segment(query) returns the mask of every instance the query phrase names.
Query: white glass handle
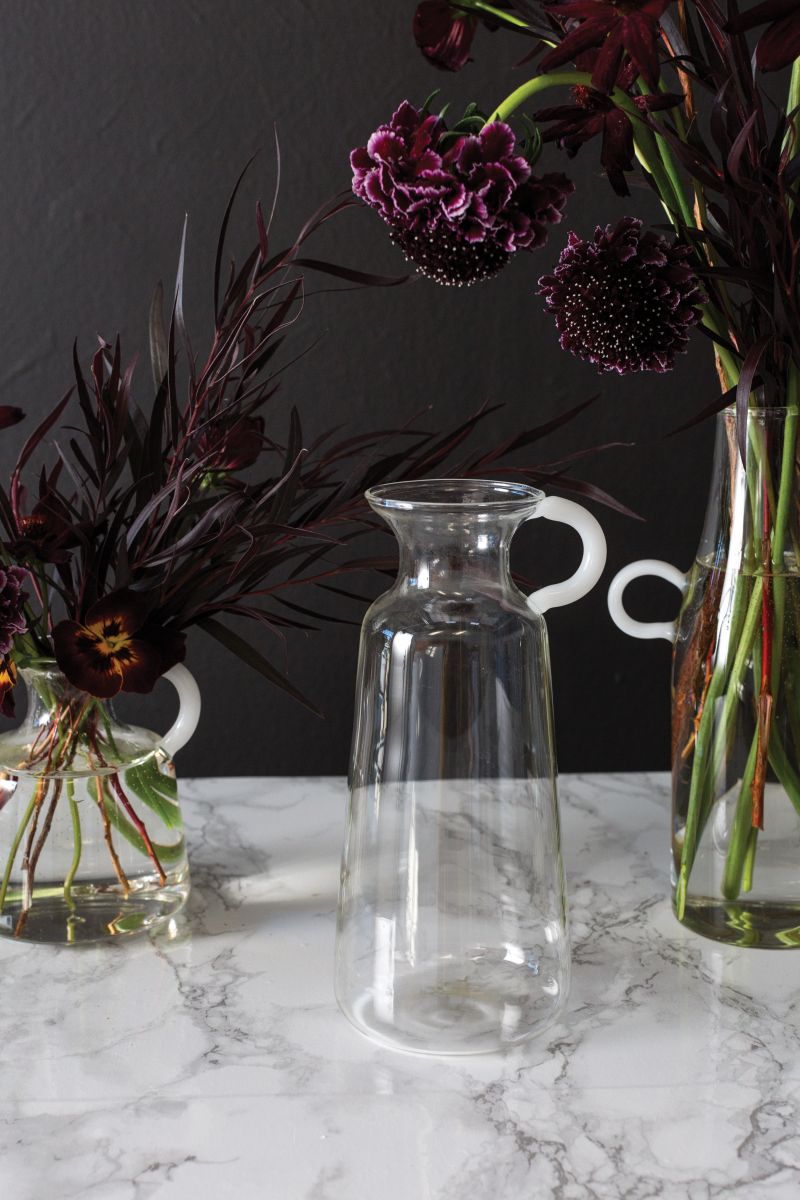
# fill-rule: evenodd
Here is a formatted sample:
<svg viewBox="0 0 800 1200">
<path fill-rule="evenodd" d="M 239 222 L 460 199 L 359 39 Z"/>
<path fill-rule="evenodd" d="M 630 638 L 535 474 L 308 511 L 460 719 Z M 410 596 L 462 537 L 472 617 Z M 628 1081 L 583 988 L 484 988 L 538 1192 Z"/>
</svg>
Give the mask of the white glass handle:
<svg viewBox="0 0 800 1200">
<path fill-rule="evenodd" d="M 540 517 L 557 522 L 570 525 L 578 532 L 583 544 L 583 557 L 577 571 L 564 582 L 549 585 L 537 590 L 528 597 L 528 604 L 541 614 L 552 608 L 566 605 L 581 598 L 593 588 L 601 576 L 606 563 L 607 551 L 606 541 L 601 526 L 591 513 L 575 502 L 558 497 L 548 496 L 538 505 L 532 519 Z"/>
<path fill-rule="evenodd" d="M 637 578 L 649 575 L 659 577 L 672 584 L 683 593 L 688 577 L 676 567 L 662 560 L 644 559 L 632 563 L 620 570 L 611 583 L 608 594 L 608 606 L 611 617 L 616 626 L 623 632 L 638 639 L 651 639 L 662 638 L 670 642 L 674 641 L 677 622 L 640 622 L 629 616 L 624 607 L 623 600 L 623 593 L 628 584 Z"/>
<path fill-rule="evenodd" d="M 197 682 L 184 665 L 178 664 L 164 673 L 164 678 L 170 681 L 178 693 L 179 705 L 178 715 L 174 723 L 158 744 L 170 759 L 190 740 L 198 724 L 201 708 L 201 697 Z"/>
</svg>

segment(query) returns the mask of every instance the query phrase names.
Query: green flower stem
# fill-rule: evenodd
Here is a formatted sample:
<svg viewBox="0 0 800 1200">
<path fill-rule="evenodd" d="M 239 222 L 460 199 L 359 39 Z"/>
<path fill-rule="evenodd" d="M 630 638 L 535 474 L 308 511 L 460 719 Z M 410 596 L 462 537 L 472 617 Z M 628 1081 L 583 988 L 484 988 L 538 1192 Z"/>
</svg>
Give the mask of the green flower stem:
<svg viewBox="0 0 800 1200">
<path fill-rule="evenodd" d="M 651 113 L 651 120 L 656 127 L 654 139 L 661 161 L 666 172 L 673 197 L 677 204 L 684 225 L 691 228 L 695 226 L 693 211 L 687 199 L 677 162 L 667 140 L 658 130 L 660 123 Z M 637 85 L 641 94 L 645 96 L 652 94 L 640 78 Z M 638 121 L 652 133 L 651 127 L 643 122 L 637 108 L 636 112 Z"/>
<path fill-rule="evenodd" d="M 677 232 L 684 226 L 695 229 L 692 210 L 684 194 L 674 159 L 664 139 L 659 138 L 664 149 L 660 149 L 652 130 L 644 121 L 632 98 L 618 87 L 610 94 L 614 103 L 631 118 L 636 156 L 643 167 L 650 175 L 669 218 Z M 505 98 L 489 117 L 487 123 L 507 120 L 517 109 L 548 89 L 561 86 L 572 87 L 578 86 L 593 87 L 590 73 L 571 70 L 541 74 L 530 79 Z M 723 366 L 730 388 L 738 382 L 740 371 L 734 357 L 723 347 L 716 345 L 715 349 Z M 724 336 L 724 326 L 714 306 L 708 303 L 701 307 L 702 323 L 720 337 Z M 662 152 L 670 160 L 667 167 L 662 159 Z"/>
<path fill-rule="evenodd" d="M 37 793 L 35 790 L 18 827 L 7 858 L 5 869 L 0 890 L 0 914 L 3 910 L 12 870 L 20 844 L 31 820 L 36 804 Z"/>
<path fill-rule="evenodd" d="M 759 829 L 756 827 L 751 826 L 749 832 L 743 867 L 742 880 L 742 891 L 747 894 L 752 890 L 755 858 Z"/>
<path fill-rule="evenodd" d="M 752 827 L 752 796 L 751 792 L 755 771 L 758 746 L 758 733 L 755 732 L 743 776 L 735 813 L 723 874 L 721 889 L 724 897 L 731 901 L 738 897 L 742 889 L 745 860 L 748 849 Z"/>
<path fill-rule="evenodd" d="M 742 627 L 748 607 L 749 579 L 745 576 L 738 574 L 735 582 L 733 603 L 728 638 L 728 647 L 738 645 Z M 712 811 L 714 802 L 714 788 L 706 788 L 703 792 L 698 827 L 700 836 Z M 726 660 L 715 668 L 715 672 L 720 674 L 720 684 L 716 697 L 725 689 L 730 669 L 733 663 L 733 654 L 728 653 Z M 710 718 L 713 724 L 715 718 L 713 712 Z M 691 861 L 687 869 L 691 870 Z"/>
<path fill-rule="evenodd" d="M 749 570 L 756 570 L 762 560 L 760 531 L 754 526 L 760 498 L 757 494 L 758 478 L 765 479 L 768 500 L 773 516 L 770 556 L 773 618 L 772 658 L 770 687 L 774 705 L 780 688 L 786 595 L 784 556 L 791 498 L 794 481 L 798 416 L 796 371 L 791 371 L 788 395 L 790 404 L 785 423 L 777 500 L 769 471 L 765 441 L 754 428 L 751 440 L 757 471 L 748 473 L 748 493 L 754 522 L 749 565 Z M 755 692 L 761 688 L 761 618 L 764 589 L 767 582 L 764 576 L 755 576 L 741 631 L 735 611 L 741 597 L 735 599 L 730 642 L 736 649 L 715 733 L 711 779 L 718 779 L 729 751 L 740 694 L 751 658 L 753 666 Z M 731 901 L 751 886 L 757 840 L 752 834 L 752 787 L 758 748 L 758 735 L 756 731 L 744 775 L 724 868 L 723 895 Z M 708 773 L 699 755 L 699 737 L 694 762 L 681 874 L 683 906 L 696 844 L 688 835 L 689 828 L 702 822 L 692 816 L 693 801 L 705 807 L 705 793 L 700 791 Z M 773 728 L 769 751 L 770 764 L 793 804 L 800 810 L 800 783 Z M 723 690 L 721 686 L 714 694 L 715 702 Z"/>
<path fill-rule="evenodd" d="M 71 779 L 66 781 L 66 790 L 72 823 L 74 848 L 72 861 L 67 875 L 64 881 L 64 892 L 65 902 L 73 915 L 75 911 L 75 905 L 71 891 L 76 874 L 79 867 L 82 853 L 82 837 L 79 811 L 74 796 L 75 782 Z"/>
<path fill-rule="evenodd" d="M 488 118 L 487 124 L 497 121 L 506 121 L 521 106 L 539 94 L 553 87 L 564 86 L 582 86 L 591 87 L 591 74 L 572 70 L 538 75 L 528 80 L 508 96 L 501 103 Z"/>
<path fill-rule="evenodd" d="M 736 360 L 726 348 L 715 342 L 714 346 L 715 352 L 723 368 L 726 378 L 728 389 L 736 386 L 740 377 L 740 369 Z M 724 337 L 725 329 L 724 323 L 721 319 L 715 306 L 709 302 L 701 307 L 702 323 L 706 328 L 720 337 Z"/>
<path fill-rule="evenodd" d="M 764 583 L 763 577 L 757 576 L 754 581 L 741 635 L 738 641 L 715 738 L 713 772 L 715 777 L 721 769 L 728 752 L 730 737 L 733 731 L 733 721 L 739 701 L 739 692 L 744 679 L 756 636 L 760 633 L 761 608 Z"/>
<path fill-rule="evenodd" d="M 793 65 L 790 80 L 787 104 L 787 112 L 791 112 L 800 107 L 800 58 L 795 58 Z M 797 128 L 798 117 L 794 117 L 793 126 Z"/>
<path fill-rule="evenodd" d="M 789 369 L 789 376 L 787 397 L 788 409 L 784 429 L 778 496 L 775 512 L 771 559 L 773 575 L 773 595 L 774 615 L 773 638 L 773 659 L 771 681 L 773 700 L 777 701 L 780 682 L 780 671 L 785 613 L 786 585 L 784 557 L 789 510 L 795 473 L 798 417 L 798 377 L 797 370 L 792 363 Z"/>
<path fill-rule="evenodd" d="M 696 737 L 692 766 L 690 793 L 685 822 L 679 876 L 676 891 L 676 903 L 678 919 L 683 919 L 687 896 L 689 874 L 693 865 L 700 834 L 702 830 L 701 814 L 710 810 L 710 804 L 706 804 L 706 792 L 708 788 L 708 753 L 713 731 L 713 715 L 718 697 L 724 685 L 724 676 L 722 668 L 717 668 L 713 674 L 705 700 Z"/>
<path fill-rule="evenodd" d="M 632 121 L 635 146 L 639 160 L 652 177 L 662 202 L 673 224 L 677 226 L 676 217 L 681 216 L 681 207 L 669 176 L 664 168 L 655 138 L 649 127 L 643 120 L 632 98 L 623 89 L 615 88 L 610 98 Z M 549 88 L 561 86 L 576 86 L 593 87 L 590 73 L 574 71 L 558 71 L 533 77 L 510 94 L 495 110 L 487 122 L 506 121 L 518 108 Z M 688 224 L 693 225 L 692 217 L 689 211 Z"/>
<path fill-rule="evenodd" d="M 531 28 L 529 23 L 507 11 L 503 10 L 481 0 L 459 0 L 459 8 L 472 12 L 485 14 L 494 18 L 504 25 L 514 28 L 527 29 Z M 550 46 L 556 43 L 545 41 Z"/>
<path fill-rule="evenodd" d="M 689 876 L 693 866 L 699 840 L 713 806 L 713 784 L 719 768 L 716 752 L 714 741 L 717 702 L 725 689 L 728 678 L 730 658 L 715 667 L 704 703 L 697 732 L 693 760 L 679 875 L 676 891 L 677 918 L 682 919 L 685 913 Z M 760 602 L 756 604 L 751 596 L 748 604 L 745 597 L 747 583 L 740 574 L 736 582 L 729 640 L 731 645 L 743 646 L 745 635 L 739 633 L 743 622 L 755 629 L 760 612 Z M 732 666 L 737 669 L 738 654 Z M 726 697 L 732 693 L 729 686 Z"/>
<path fill-rule="evenodd" d="M 787 100 L 787 113 L 791 113 L 800 106 L 800 58 L 794 60 L 791 74 Z M 790 139 L 794 138 L 796 154 L 796 145 L 800 131 L 800 116 L 795 115 L 791 123 L 792 129 L 787 131 L 785 145 Z M 795 208 L 795 201 L 790 197 L 787 202 L 788 218 L 792 218 Z"/>
</svg>

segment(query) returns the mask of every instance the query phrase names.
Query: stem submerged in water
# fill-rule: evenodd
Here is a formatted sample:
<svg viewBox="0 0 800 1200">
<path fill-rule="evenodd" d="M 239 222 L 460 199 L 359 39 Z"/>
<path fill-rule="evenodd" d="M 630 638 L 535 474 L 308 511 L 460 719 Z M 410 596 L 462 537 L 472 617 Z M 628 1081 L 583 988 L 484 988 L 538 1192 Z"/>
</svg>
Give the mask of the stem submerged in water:
<svg viewBox="0 0 800 1200">
<path fill-rule="evenodd" d="M 66 784 L 66 792 L 70 811 L 73 834 L 73 858 L 68 872 L 64 882 L 64 895 L 67 906 L 74 916 L 75 910 L 75 905 L 72 895 L 72 886 L 79 868 L 82 854 L 82 835 L 79 810 L 74 797 L 75 784 L 73 780 L 68 780 Z"/>
<path fill-rule="evenodd" d="M 797 703 L 796 662 L 788 658 L 787 627 L 795 638 L 798 624 L 794 594 L 787 614 L 789 577 L 800 583 L 795 562 L 787 565 L 786 552 L 796 544 L 791 525 L 795 518 L 797 476 L 798 392 L 796 373 L 791 369 L 788 392 L 789 405 L 782 411 L 780 437 L 769 417 L 750 413 L 747 462 L 743 466 L 732 457 L 729 477 L 722 493 L 730 504 L 730 531 L 720 545 L 729 553 L 727 595 L 733 594 L 730 624 L 721 613 L 713 673 L 695 718 L 695 730 L 675 901 L 678 918 L 684 920 L 690 891 L 689 884 L 701 837 L 720 795 L 727 793 L 741 772 L 721 882 L 713 883 L 713 876 L 695 890 L 698 898 L 713 899 L 713 889 L 719 886 L 721 898 L 731 903 L 752 889 L 758 848 L 758 832 L 770 818 L 763 805 L 769 768 L 800 815 L 800 775 L 795 764 L 800 745 L 789 750 L 783 743 L 788 733 L 794 739 L 797 722 L 791 707 Z M 677 781 L 684 760 L 676 758 Z M 690 693 L 675 699 L 691 704 Z M 736 760 L 747 746 L 747 761 Z"/>
</svg>

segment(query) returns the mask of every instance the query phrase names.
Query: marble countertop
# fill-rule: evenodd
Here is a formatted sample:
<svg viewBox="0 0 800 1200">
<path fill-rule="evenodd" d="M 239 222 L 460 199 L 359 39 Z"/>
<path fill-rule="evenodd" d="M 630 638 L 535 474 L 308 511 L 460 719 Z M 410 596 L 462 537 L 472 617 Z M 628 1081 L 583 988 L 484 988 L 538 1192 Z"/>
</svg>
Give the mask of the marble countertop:
<svg viewBox="0 0 800 1200">
<path fill-rule="evenodd" d="M 562 776 L 560 790 L 575 969 L 567 1020 L 512 1055 L 445 1059 L 402 1055 L 372 1046 L 339 1015 L 332 995 L 332 952 L 345 787 L 339 779 L 231 779 L 182 782 L 195 888 L 185 917 L 172 937 L 162 936 L 101 948 L 51 949 L 0 941 L 0 1194 L 16 1200 L 227 1200 L 651 1200 L 797 1200 L 800 1187 L 800 954 L 721 947 L 683 930 L 671 916 L 667 895 L 667 779 L 661 775 Z"/>
</svg>

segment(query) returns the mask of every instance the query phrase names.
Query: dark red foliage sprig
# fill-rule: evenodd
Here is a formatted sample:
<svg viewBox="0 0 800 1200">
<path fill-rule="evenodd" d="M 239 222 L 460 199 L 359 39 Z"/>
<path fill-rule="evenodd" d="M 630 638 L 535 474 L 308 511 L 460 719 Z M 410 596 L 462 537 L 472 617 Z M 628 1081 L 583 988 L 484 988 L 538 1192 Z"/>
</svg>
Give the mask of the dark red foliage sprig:
<svg viewBox="0 0 800 1200">
<path fill-rule="evenodd" d="M 133 398 L 133 364 L 124 365 L 119 344 L 100 343 L 87 372 L 74 355 L 75 384 L 25 441 L 7 491 L 0 488 L 4 556 L 17 564 L 8 575 L 16 606 L 6 622 L 14 641 L 13 653 L 0 660 L 0 703 L 9 712 L 17 661 L 53 655 L 73 685 L 98 697 L 151 690 L 156 678 L 185 655 L 185 630 L 197 626 L 276 685 L 306 703 L 273 659 L 230 625 L 243 619 L 282 638 L 289 628 L 307 629 L 329 616 L 326 589 L 339 590 L 338 577 L 387 565 L 388 560 L 354 552 L 353 541 L 378 524 L 362 498 L 372 484 L 405 477 L 483 472 L 505 452 L 527 448 L 575 412 L 492 451 L 468 452 L 466 440 L 493 410 L 486 407 L 444 435 L 418 428 L 419 415 L 402 428 L 339 437 L 334 430 L 308 444 L 296 408 L 282 436 L 269 410 L 287 364 L 285 343 L 303 315 L 307 275 L 321 272 L 354 287 L 394 285 L 402 279 L 369 275 L 306 255 L 305 244 L 326 222 L 356 201 L 342 196 L 320 208 L 288 246 L 274 247 L 269 223 L 257 208 L 258 241 L 241 266 L 231 264 L 223 286 L 224 244 L 235 192 L 225 216 L 215 261 L 213 338 L 206 354 L 194 355 L 183 317 L 183 271 L 180 267 L 170 318 L 165 324 L 160 288 L 151 310 L 150 335 L 154 398 L 143 410 Z M 522 466 L 514 474 L 614 503 L 590 484 L 567 477 L 569 461 Z M 31 603 L 23 620 L 19 584 L 24 572 Z M 309 587 L 320 589 L 321 603 L 303 597 Z M 37 473 L 33 459 L 48 458 Z"/>
</svg>

